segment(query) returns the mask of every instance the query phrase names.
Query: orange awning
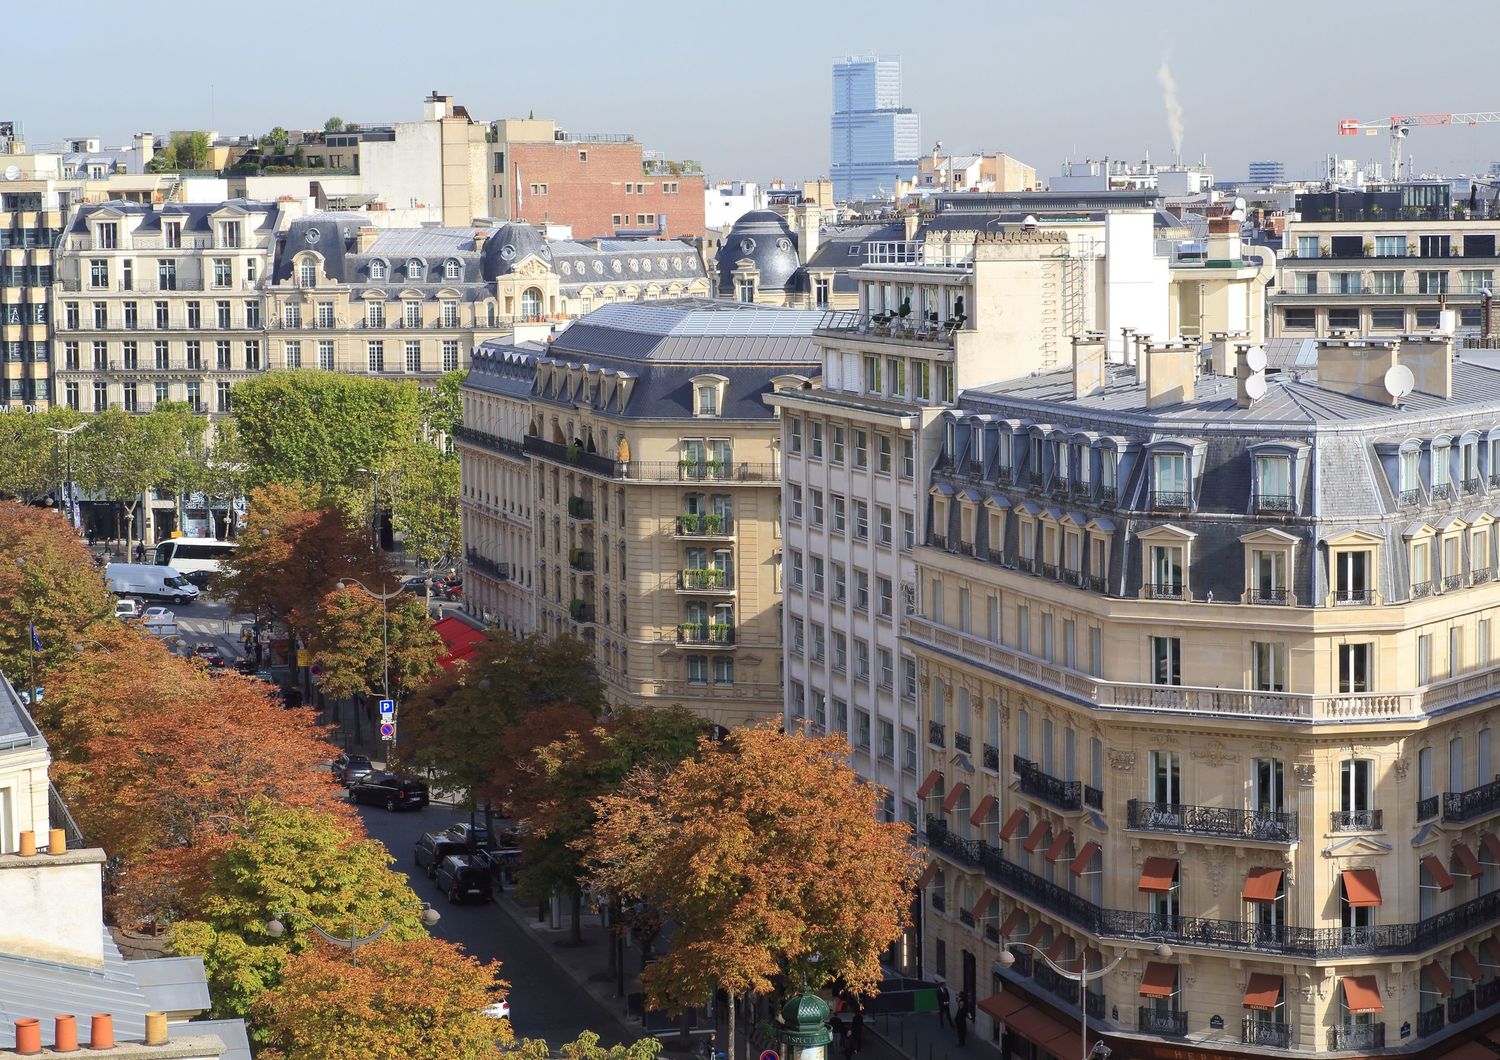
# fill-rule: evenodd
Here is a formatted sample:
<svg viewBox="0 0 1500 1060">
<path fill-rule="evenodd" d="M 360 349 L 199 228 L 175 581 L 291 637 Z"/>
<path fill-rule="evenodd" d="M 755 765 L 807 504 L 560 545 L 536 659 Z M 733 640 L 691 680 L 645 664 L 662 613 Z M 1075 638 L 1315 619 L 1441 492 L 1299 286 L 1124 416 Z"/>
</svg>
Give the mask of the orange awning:
<svg viewBox="0 0 1500 1060">
<path fill-rule="evenodd" d="M 930 796 L 934 790 L 939 788 L 942 783 L 943 777 L 941 771 L 933 770 L 927 776 L 917 791 L 917 798 L 924 799 Z"/>
<path fill-rule="evenodd" d="M 1378 878 L 1374 869 L 1352 869 L 1343 871 L 1341 875 L 1346 901 L 1350 906 L 1361 907 L 1374 907 L 1383 904 Z M 1345 978 L 1344 982 L 1351 981 Z"/>
<path fill-rule="evenodd" d="M 1500 864 L 1500 838 L 1492 833 L 1486 833 L 1481 838 L 1480 842 L 1488 854 L 1491 864 Z"/>
<path fill-rule="evenodd" d="M 1140 984 L 1139 992 L 1141 996 L 1155 998 L 1171 998 L 1177 991 L 1178 965 L 1153 961 L 1148 963 Z"/>
<path fill-rule="evenodd" d="M 918 879 L 916 885 L 917 889 L 923 888 L 930 884 L 939 870 L 940 866 L 935 860 L 927 864 Z"/>
<path fill-rule="evenodd" d="M 1251 868 L 1247 875 L 1242 894 L 1244 900 L 1258 902 L 1274 902 L 1281 890 L 1283 870 L 1275 868 Z"/>
<path fill-rule="evenodd" d="M 1042 821 L 1035 825 L 1030 834 L 1023 844 L 1024 850 L 1028 853 L 1034 853 L 1044 842 L 1050 830 L 1048 822 Z"/>
<path fill-rule="evenodd" d="M 1065 854 L 1066 849 L 1073 839 L 1073 832 L 1065 829 L 1055 837 L 1045 853 L 1045 857 L 1048 862 L 1055 864 Z"/>
<path fill-rule="evenodd" d="M 1077 1033 L 1038 1009 L 1031 1007 L 1015 993 L 997 993 L 978 1002 L 977 1008 L 996 1020 L 1004 1023 L 1008 1030 L 1023 1037 L 1043 1051 L 1059 1057 L 1069 1057 L 1082 1054 L 1082 1043 Z"/>
<path fill-rule="evenodd" d="M 1283 987 L 1283 980 L 1281 976 L 1264 973 L 1252 973 L 1249 980 L 1243 1002 L 1245 1008 L 1265 1010 L 1273 1010 L 1279 1002 Z"/>
<path fill-rule="evenodd" d="M 965 796 L 968 790 L 968 785 L 961 781 L 955 784 L 943 801 L 942 806 L 943 812 L 951 812 Z"/>
<path fill-rule="evenodd" d="M 997 993 L 977 1002 L 977 1008 L 994 1019 L 999 1021 L 1004 1022 L 1017 1011 L 1027 1007 L 1026 1003 L 1016 994 L 1010 993 Z"/>
<path fill-rule="evenodd" d="M 1442 965 L 1434 961 L 1422 967 L 1422 973 L 1426 975 L 1433 988 L 1445 999 L 1451 996 L 1453 992 L 1453 984 L 1446 970 Z"/>
<path fill-rule="evenodd" d="M 984 824 L 997 804 L 997 799 L 991 795 L 986 795 L 979 802 L 970 816 L 971 824 L 978 826 Z"/>
<path fill-rule="evenodd" d="M 1490 966 L 1500 968 L 1500 942 L 1493 938 L 1486 938 L 1481 942 L 1480 947 L 1485 963 Z"/>
<path fill-rule="evenodd" d="M 1421 860 L 1421 865 L 1426 868 L 1432 880 L 1439 892 L 1445 892 L 1452 888 L 1454 882 L 1451 875 L 1446 867 L 1439 858 L 1434 855 L 1426 855 Z"/>
<path fill-rule="evenodd" d="M 1473 982 L 1477 982 L 1483 979 L 1484 974 L 1479 962 L 1472 952 L 1466 948 L 1462 948 L 1454 953 L 1454 959 L 1462 969 L 1467 977 Z"/>
<path fill-rule="evenodd" d="M 1453 850 L 1454 858 L 1458 863 L 1464 875 L 1476 879 L 1483 875 L 1483 867 L 1470 847 L 1466 844 L 1456 844 Z"/>
<path fill-rule="evenodd" d="M 1016 809 L 1007 819 L 1000 831 L 999 835 L 1002 840 L 1008 840 L 1022 828 L 1026 821 L 1026 811 L 1022 809 Z"/>
<path fill-rule="evenodd" d="M 1013 936 L 1020 925 L 1027 918 L 1024 908 L 1018 906 L 1012 910 L 1003 923 L 999 933 L 1002 940 L 1008 940 Z"/>
<path fill-rule="evenodd" d="M 1350 1013 L 1354 1014 L 1380 1012 L 1383 1008 L 1375 975 L 1344 977 L 1339 982 L 1343 991 L 1346 1006 Z M 1363 870 L 1347 870 L 1344 874 L 1346 879 L 1350 872 Z"/>
<path fill-rule="evenodd" d="M 1059 934 L 1045 952 L 1046 957 L 1056 962 L 1060 961 L 1062 954 L 1066 951 L 1069 940 L 1068 936 L 1063 934 Z"/>
<path fill-rule="evenodd" d="M 1081 876 L 1089 871 L 1094 857 L 1100 849 L 1100 844 L 1094 841 L 1089 841 L 1078 851 L 1070 867 L 1071 873 L 1076 876 Z"/>
<path fill-rule="evenodd" d="M 996 901 L 996 896 L 993 891 L 985 890 L 970 911 L 976 921 L 984 918 Z"/>
<path fill-rule="evenodd" d="M 1039 945 L 1044 939 L 1048 930 L 1047 925 L 1043 922 L 1039 921 L 1032 929 L 1030 933 L 1024 941 L 1026 944 L 1034 947 Z"/>
<path fill-rule="evenodd" d="M 1138 890 L 1153 893 L 1167 893 L 1171 891 L 1177 875 L 1178 863 L 1175 859 L 1160 857 L 1147 857 L 1138 884 Z"/>
</svg>

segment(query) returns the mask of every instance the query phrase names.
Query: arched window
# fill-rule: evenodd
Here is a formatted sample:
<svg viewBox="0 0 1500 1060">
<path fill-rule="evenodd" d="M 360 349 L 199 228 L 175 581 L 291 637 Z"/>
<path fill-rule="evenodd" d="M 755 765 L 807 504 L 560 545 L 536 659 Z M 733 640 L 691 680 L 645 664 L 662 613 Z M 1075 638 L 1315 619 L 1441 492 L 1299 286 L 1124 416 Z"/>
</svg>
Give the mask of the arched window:
<svg viewBox="0 0 1500 1060">
<path fill-rule="evenodd" d="M 373 281 L 384 281 L 387 277 L 387 265 L 385 261 L 377 259 L 369 263 L 369 278 Z"/>
<path fill-rule="evenodd" d="M 454 258 L 448 258 L 444 264 L 444 277 L 447 279 L 460 279 L 462 272 L 462 266 L 458 259 Z"/>
<path fill-rule="evenodd" d="M 315 287 L 317 282 L 318 269 L 317 260 L 310 258 L 300 261 L 298 280 L 299 286 L 308 288 Z"/>
<path fill-rule="evenodd" d="M 542 313 L 542 293 L 538 288 L 530 287 L 523 292 L 521 299 L 522 317 L 527 320 L 536 320 L 540 318 Z"/>
<path fill-rule="evenodd" d="M 422 280 L 424 273 L 424 266 L 421 260 L 417 259 L 409 259 L 405 267 L 406 275 L 408 280 Z"/>
</svg>

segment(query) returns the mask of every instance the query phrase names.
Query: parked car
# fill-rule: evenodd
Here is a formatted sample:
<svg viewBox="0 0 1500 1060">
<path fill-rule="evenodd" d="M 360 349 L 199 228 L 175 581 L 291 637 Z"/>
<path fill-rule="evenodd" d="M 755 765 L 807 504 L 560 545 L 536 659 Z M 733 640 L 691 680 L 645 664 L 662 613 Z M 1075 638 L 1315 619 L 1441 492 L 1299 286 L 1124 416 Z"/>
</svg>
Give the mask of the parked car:
<svg viewBox="0 0 1500 1060">
<path fill-rule="evenodd" d="M 434 595 L 441 596 L 451 601 L 462 597 L 462 578 L 456 575 L 446 576 L 434 579 L 432 591 Z"/>
<path fill-rule="evenodd" d="M 493 840 L 488 827 L 482 823 L 459 822 L 449 826 L 447 833 L 450 837 L 463 844 L 466 850 L 473 851 L 493 848 Z"/>
<path fill-rule="evenodd" d="M 143 607 L 140 601 L 129 597 L 117 599 L 114 611 L 115 617 L 126 621 L 133 621 L 141 618 L 143 613 Z"/>
<path fill-rule="evenodd" d="M 437 868 L 434 878 L 440 890 L 446 894 L 450 903 L 461 904 L 471 900 L 488 904 L 493 898 L 492 886 L 488 870 L 473 863 L 472 859 L 465 855 L 450 855 L 443 858 Z"/>
<path fill-rule="evenodd" d="M 168 607 L 157 605 L 145 608 L 143 615 L 143 621 L 149 624 L 175 624 L 175 613 Z"/>
<path fill-rule="evenodd" d="M 347 787 L 356 781 L 368 775 L 374 770 L 370 760 L 367 756 L 357 754 L 345 753 L 335 758 L 331 764 L 331 769 L 334 777 Z"/>
<path fill-rule="evenodd" d="M 194 646 L 192 650 L 195 657 L 204 661 L 212 668 L 223 668 L 227 666 L 228 660 L 224 651 L 216 645 L 201 643 Z"/>
<path fill-rule="evenodd" d="M 494 1019 L 509 1019 L 510 1015 L 510 1006 L 508 1000 L 501 1000 L 487 1005 L 483 1011 L 484 1016 Z"/>
<path fill-rule="evenodd" d="M 421 576 L 411 576 L 403 579 L 399 592 L 425 597 L 428 587 L 428 579 Z"/>
<path fill-rule="evenodd" d="M 463 855 L 466 851 L 464 845 L 451 837 L 445 832 L 431 832 L 425 834 L 418 839 L 414 847 L 414 863 L 420 868 L 424 869 L 430 878 L 435 877 L 440 863 L 451 855 Z"/>
<path fill-rule="evenodd" d="M 425 807 L 429 801 L 429 789 L 425 783 L 386 772 L 371 772 L 353 783 L 348 790 L 352 802 L 384 806 L 389 811 L 393 812 L 399 809 Z"/>
</svg>

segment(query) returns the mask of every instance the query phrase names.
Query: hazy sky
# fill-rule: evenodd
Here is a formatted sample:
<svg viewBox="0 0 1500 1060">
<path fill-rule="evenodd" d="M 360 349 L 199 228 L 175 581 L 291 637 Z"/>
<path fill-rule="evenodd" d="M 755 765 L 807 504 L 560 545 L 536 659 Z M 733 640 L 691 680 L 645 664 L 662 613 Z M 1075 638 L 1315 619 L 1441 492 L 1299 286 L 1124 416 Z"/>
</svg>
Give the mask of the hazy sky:
<svg viewBox="0 0 1500 1060">
<path fill-rule="evenodd" d="M 18 120 L 33 148 L 69 136 L 98 135 L 116 146 L 136 131 L 212 127 L 226 134 L 321 125 L 330 114 L 361 122 L 416 120 L 428 91 L 450 93 L 478 120 L 536 114 L 575 132 L 628 131 L 671 157 L 698 159 L 714 178 L 802 178 L 827 173 L 831 59 L 874 50 L 903 56 L 905 103 L 921 114 L 924 147 L 940 139 L 946 151 L 1002 150 L 1051 175 L 1065 156 L 1168 159 L 1172 143 L 1158 72 L 1165 56 L 1180 94 L 1185 156 L 1206 155 L 1221 180 L 1243 175 L 1249 158 L 1281 158 L 1292 176 L 1311 176 L 1327 152 L 1385 160 L 1386 136 L 1337 137 L 1339 118 L 1373 119 L 1391 114 L 1500 108 L 1500 92 L 1472 47 L 1495 38 L 1500 16 L 1490 4 L 1441 0 L 1214 4 L 980 0 L 960 4 L 865 2 L 660 4 L 609 0 L 457 0 L 428 4 L 406 0 L 196 0 L 163 16 L 98 0 L 75 0 L 61 9 L 35 0 L 4 0 L 6 36 L 13 41 L 53 41 L 55 46 L 10 47 L 0 71 L 0 120 Z M 1500 124 L 1415 130 L 1408 143 L 1419 168 L 1469 173 L 1500 159 Z"/>
</svg>

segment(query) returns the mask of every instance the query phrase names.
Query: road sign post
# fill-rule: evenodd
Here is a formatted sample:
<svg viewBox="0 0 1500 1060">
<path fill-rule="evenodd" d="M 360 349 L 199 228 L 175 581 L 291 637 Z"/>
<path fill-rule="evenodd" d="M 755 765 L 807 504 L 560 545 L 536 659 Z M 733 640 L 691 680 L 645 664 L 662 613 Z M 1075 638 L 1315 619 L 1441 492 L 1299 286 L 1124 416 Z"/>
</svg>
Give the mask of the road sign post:
<svg viewBox="0 0 1500 1060">
<path fill-rule="evenodd" d="M 387 741 L 393 741 L 395 736 L 395 725 L 392 723 L 382 723 L 380 727 L 380 732 L 382 740 Z"/>
</svg>

